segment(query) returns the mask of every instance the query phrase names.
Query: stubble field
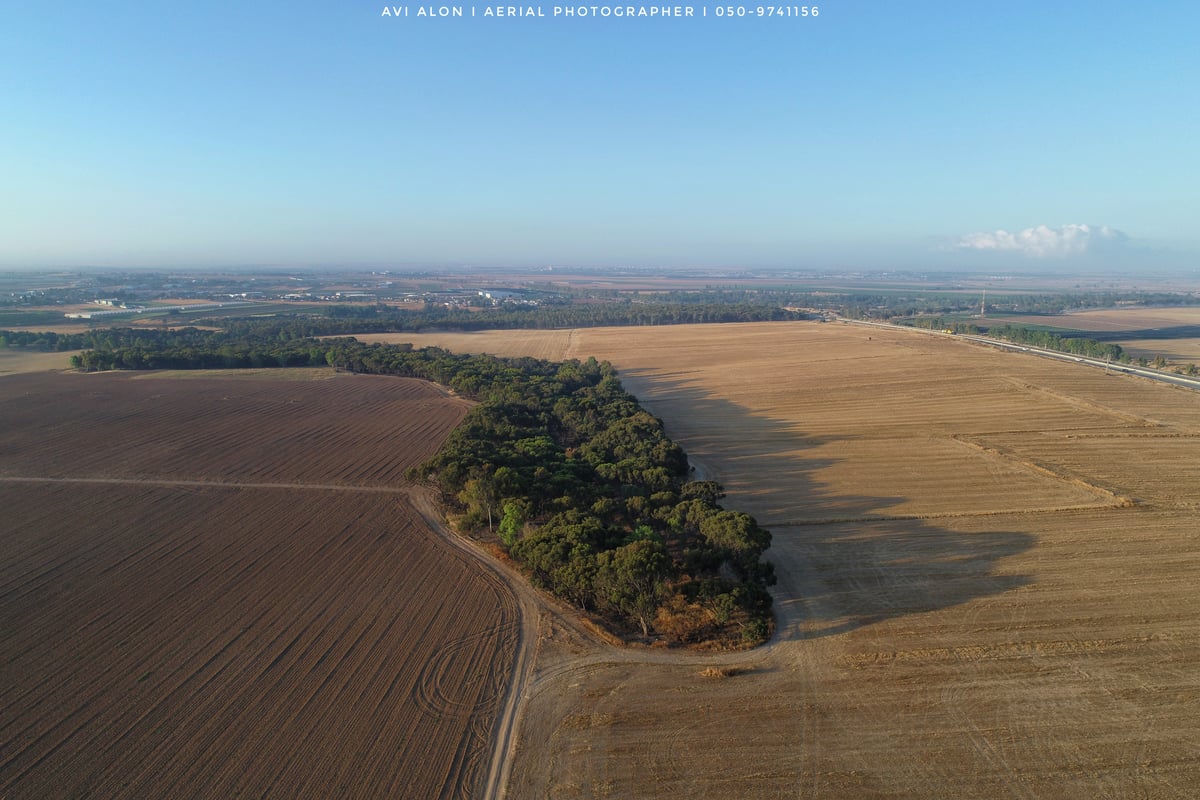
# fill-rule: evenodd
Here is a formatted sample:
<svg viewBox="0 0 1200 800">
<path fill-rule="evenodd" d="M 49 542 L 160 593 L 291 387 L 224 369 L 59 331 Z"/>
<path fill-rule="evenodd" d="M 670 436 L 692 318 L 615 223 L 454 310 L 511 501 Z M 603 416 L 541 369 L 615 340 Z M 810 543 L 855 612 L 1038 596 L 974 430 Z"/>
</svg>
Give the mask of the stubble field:
<svg viewBox="0 0 1200 800">
<path fill-rule="evenodd" d="M 0 348 L 0 377 L 13 374 L 54 370 L 64 370 L 70 368 L 70 357 L 78 351 L 58 352 L 47 352 L 27 351 L 18 349 Z"/>
<path fill-rule="evenodd" d="M 1200 620 L 1193 597 L 1200 578 L 1200 530 L 1196 523 L 1200 478 L 1200 394 L 1094 369 L 981 348 L 947 337 L 834 324 L 780 323 L 561 331 L 472 335 L 476 351 L 603 358 L 617 365 L 627 386 L 662 418 L 699 470 L 728 487 L 727 505 L 754 513 L 774 533 L 778 635 L 767 648 L 723 657 L 686 657 L 654 650 L 616 651 L 546 619 L 508 794 L 512 797 L 902 798 L 917 797 L 1190 797 L 1200 779 Z M 418 345 L 446 343 L 432 335 L 398 337 Z M 724 677 L 705 677 L 705 666 L 721 666 Z"/>
<path fill-rule="evenodd" d="M 492 759 L 493 739 L 518 643 L 519 609 L 507 584 L 428 527 L 420 493 L 402 482 L 403 470 L 433 452 L 466 408 L 426 382 L 333 374 L 327 370 L 304 381 L 265 380 L 262 375 L 204 376 L 32 374 L 0 379 L 0 630 L 0 796 L 7 798 L 78 797 L 474 797 L 483 793 Z"/>
<path fill-rule="evenodd" d="M 1015 324 L 1052 325 L 1086 332 L 1127 333 L 1126 337 L 1111 339 L 1132 356 L 1152 359 L 1161 356 L 1173 364 L 1200 363 L 1200 306 L 1183 307 L 1145 308 L 1141 307 L 1091 310 L 1052 316 L 1004 317 L 1004 322 Z"/>
</svg>

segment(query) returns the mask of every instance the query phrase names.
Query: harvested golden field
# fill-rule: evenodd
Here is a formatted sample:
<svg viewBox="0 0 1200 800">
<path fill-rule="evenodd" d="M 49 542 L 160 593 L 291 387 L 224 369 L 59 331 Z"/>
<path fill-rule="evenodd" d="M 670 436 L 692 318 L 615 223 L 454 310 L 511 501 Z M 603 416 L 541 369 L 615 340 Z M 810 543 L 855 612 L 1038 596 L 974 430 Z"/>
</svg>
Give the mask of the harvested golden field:
<svg viewBox="0 0 1200 800">
<path fill-rule="evenodd" d="M 990 798 L 1191 797 L 1200 777 L 1200 616 L 1193 601 L 1199 578 L 1200 394 L 1094 369 L 978 347 L 953 338 L 836 324 L 764 324 L 577 330 L 568 345 L 554 332 L 562 356 L 607 358 L 693 457 L 699 471 L 727 485 L 727 506 L 752 512 L 773 530 L 778 634 L 769 646 L 749 653 L 691 657 L 655 650 L 616 650 L 546 621 L 509 790 L 509 797 Z M 519 355 L 524 344 L 499 331 L 478 350 Z M 722 664 L 727 678 L 702 674 Z"/>
<path fill-rule="evenodd" d="M 1174 364 L 1200 363 L 1200 307 L 1177 307 L 1149 308 L 1136 307 L 1075 312 L 1056 316 L 1005 317 L 1002 321 L 1014 324 L 1048 325 L 1088 332 L 1128 332 L 1128 338 L 1111 339 L 1133 357 L 1154 359 L 1160 356 Z"/>
<path fill-rule="evenodd" d="M 1200 325 L 1200 306 L 1140 307 L 1133 307 L 1087 310 L 1052 316 L 1039 315 L 1004 317 L 1005 321 L 1012 320 L 1017 324 L 1050 325 L 1084 331 L 1123 331 Z"/>
<path fill-rule="evenodd" d="M 1168 339 L 1144 339 L 1140 338 L 1120 339 L 1115 341 L 1131 356 L 1137 358 L 1145 358 L 1152 361 L 1161 356 L 1170 364 L 1200 364 L 1200 336 Z"/>
<path fill-rule="evenodd" d="M 458 353 L 487 353 L 500 356 L 519 355 L 558 361 L 567 358 L 564 354 L 570 351 L 576 332 L 572 330 L 510 330 L 501 332 L 446 332 L 434 334 L 391 333 L 381 334 L 368 334 L 355 337 L 362 341 L 395 344 L 412 342 L 417 347 L 435 345 Z"/>
<path fill-rule="evenodd" d="M 42 374 L 0 378 L 0 695 L 0 796 L 7 798 L 84 797 L 477 797 L 492 783 L 494 740 L 518 651 L 520 614 L 516 598 L 500 576 L 428 526 L 425 496 L 399 479 L 405 467 L 433 451 L 464 412 L 464 404 L 419 381 L 351 376 L 296 382 L 239 377 L 180 380 L 125 374 Z"/>
<path fill-rule="evenodd" d="M 42 352 L 19 349 L 0 348 L 0 377 L 15 374 L 56 370 L 66 370 L 71 368 L 70 360 L 71 356 L 82 351 L 48 352 Z"/>
</svg>

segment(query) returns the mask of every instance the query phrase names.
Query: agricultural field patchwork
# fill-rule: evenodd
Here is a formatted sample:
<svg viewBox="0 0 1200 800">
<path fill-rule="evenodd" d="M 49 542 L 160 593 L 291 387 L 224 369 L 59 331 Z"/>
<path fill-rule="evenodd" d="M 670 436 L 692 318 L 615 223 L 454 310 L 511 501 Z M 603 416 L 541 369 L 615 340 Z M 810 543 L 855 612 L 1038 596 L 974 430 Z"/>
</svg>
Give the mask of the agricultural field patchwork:
<svg viewBox="0 0 1200 800">
<path fill-rule="evenodd" d="M 1187 797 L 1200 777 L 1195 721 L 1200 715 L 1200 619 L 1192 601 L 1200 573 L 1197 507 L 1200 393 L 914 331 L 809 322 L 391 336 L 393 340 L 499 354 L 606 359 L 688 453 L 696 476 L 722 482 L 728 506 L 754 514 L 774 535 L 776 635 L 764 648 L 722 654 L 612 645 L 552 601 L 533 614 L 512 571 L 482 572 L 429 531 L 401 475 L 433 451 L 466 406 L 430 384 L 376 377 L 294 373 L 305 380 L 269 381 L 255 375 L 26 375 L 0 379 L 0 488 L 7 511 L 0 587 L 10 638 L 0 757 L 0 789 L 13 797 L 39 796 L 68 774 L 79 789 L 126 797 L 212 785 L 224 796 L 284 785 L 287 791 L 407 796 L 799 798 L 918 797 Z M 509 738 L 495 739 L 509 679 L 520 697 L 503 792 L 481 790 Z M 536 626 L 533 660 L 512 671 L 520 627 Z M 259 728 L 237 710 L 246 703 L 272 725 Z M 453 756 L 430 759 L 420 743 Z"/>
<path fill-rule="evenodd" d="M 0 598 L 0 624 L 5 632 L 0 685 L 0 795 L 14 799 L 58 796 L 157 797 L 313 796 L 472 797 L 481 794 L 492 759 L 495 723 L 511 678 L 519 618 L 515 597 L 505 582 L 432 531 L 402 477 L 405 468 L 432 453 L 464 412 L 464 404 L 423 381 L 331 375 L 328 380 L 281 381 L 252 377 L 41 374 L 0 378 Z"/>
<path fill-rule="evenodd" d="M 1152 360 L 1161 357 L 1171 364 L 1200 364 L 1200 307 L 1192 306 L 1158 308 L 1136 307 L 1088 310 L 1052 316 L 1033 315 L 1004 317 L 1002 321 L 1016 325 L 1045 325 L 1080 331 L 1120 345 L 1131 357 Z"/>
</svg>

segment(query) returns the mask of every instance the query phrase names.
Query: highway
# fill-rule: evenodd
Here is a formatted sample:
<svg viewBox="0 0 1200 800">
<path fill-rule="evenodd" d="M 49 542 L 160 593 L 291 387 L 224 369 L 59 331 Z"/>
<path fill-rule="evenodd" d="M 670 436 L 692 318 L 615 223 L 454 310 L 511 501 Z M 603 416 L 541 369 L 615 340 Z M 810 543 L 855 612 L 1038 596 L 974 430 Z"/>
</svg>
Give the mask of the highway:
<svg viewBox="0 0 1200 800">
<path fill-rule="evenodd" d="M 844 323 L 897 330 L 911 331 L 936 336 L 948 337 L 1009 351 L 1020 352 L 1061 361 L 1082 364 L 1103 369 L 1107 372 L 1134 375 L 1156 381 L 1194 390 L 1200 390 L 1200 379 L 1188 377 L 1165 371 L 1119 363 L 1111 363 L 1104 360 L 1081 356 L 969 334 L 955 334 L 888 323 L 872 322 L 838 317 L 837 320 Z"/>
</svg>

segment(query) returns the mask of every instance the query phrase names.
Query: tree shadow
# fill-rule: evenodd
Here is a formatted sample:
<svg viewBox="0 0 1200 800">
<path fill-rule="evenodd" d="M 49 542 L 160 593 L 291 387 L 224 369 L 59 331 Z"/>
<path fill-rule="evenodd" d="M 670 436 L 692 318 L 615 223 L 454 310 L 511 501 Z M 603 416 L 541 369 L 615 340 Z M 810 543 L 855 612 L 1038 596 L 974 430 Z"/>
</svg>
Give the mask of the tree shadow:
<svg viewBox="0 0 1200 800">
<path fill-rule="evenodd" d="M 1127 329 L 1107 331 L 1087 331 L 1075 332 L 1081 335 L 1098 341 L 1145 340 L 1164 340 L 1200 338 L 1200 325 L 1182 325 L 1137 329 Z"/>
<path fill-rule="evenodd" d="M 1036 538 L 1026 533 L 1000 530 L 953 530 L 931 521 L 888 512 L 910 498 L 847 494 L 819 480 L 820 471 L 844 459 L 810 455 L 818 446 L 826 454 L 844 439 L 809 435 L 793 420 L 771 418 L 719 397 L 682 375 L 632 369 L 619 373 L 624 384 L 647 409 L 664 420 L 668 434 L 690 454 L 697 479 L 715 479 L 727 489 L 726 507 L 753 514 L 773 535 L 773 544 L 765 557 L 775 564 L 779 581 L 773 592 L 779 640 L 797 640 L 845 633 L 886 620 L 948 608 L 1030 584 L 1031 576 L 998 572 L 998 562 L 1031 548 Z M 754 481 L 766 473 L 770 481 Z"/>
</svg>

